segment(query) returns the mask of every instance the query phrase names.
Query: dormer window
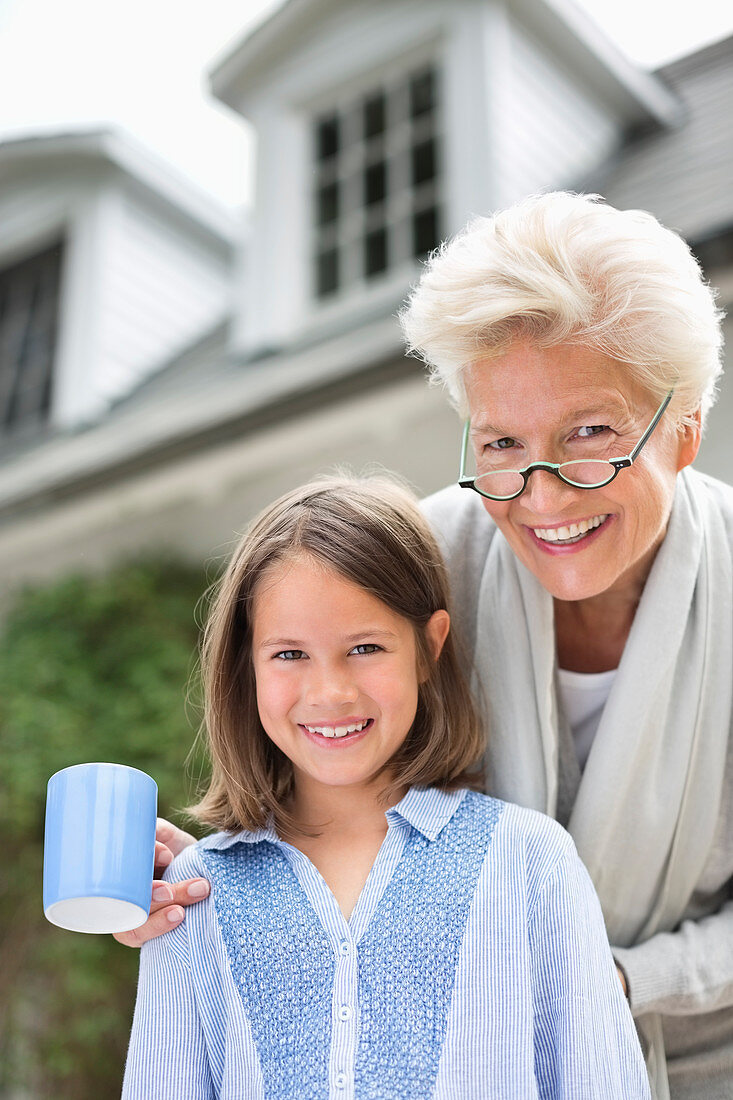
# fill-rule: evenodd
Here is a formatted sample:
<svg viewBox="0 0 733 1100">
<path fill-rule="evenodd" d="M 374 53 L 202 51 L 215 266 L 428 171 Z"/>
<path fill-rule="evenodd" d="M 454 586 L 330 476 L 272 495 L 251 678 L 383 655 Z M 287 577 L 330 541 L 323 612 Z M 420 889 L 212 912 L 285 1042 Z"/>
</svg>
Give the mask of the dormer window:
<svg viewBox="0 0 733 1100">
<path fill-rule="evenodd" d="M 0 432 L 6 433 L 46 422 L 50 413 L 52 392 L 52 374 L 56 345 L 62 250 L 60 243 L 0 271 Z"/>
<path fill-rule="evenodd" d="M 439 243 L 441 230 L 440 195 L 439 87 L 435 66 L 425 66 L 371 89 L 332 110 L 319 113 L 313 124 L 314 189 L 313 214 L 314 297 L 324 300 L 348 288 L 367 283 L 426 254 Z"/>
</svg>

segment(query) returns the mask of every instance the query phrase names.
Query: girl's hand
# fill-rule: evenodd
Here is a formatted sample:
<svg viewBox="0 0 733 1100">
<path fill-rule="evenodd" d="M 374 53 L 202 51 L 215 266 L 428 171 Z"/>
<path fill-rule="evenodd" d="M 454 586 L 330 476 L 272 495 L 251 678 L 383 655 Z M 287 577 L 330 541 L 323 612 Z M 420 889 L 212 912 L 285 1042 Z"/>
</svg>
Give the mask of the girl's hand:
<svg viewBox="0 0 733 1100">
<path fill-rule="evenodd" d="M 152 885 L 152 901 L 148 920 L 141 926 L 131 931 L 113 934 L 119 943 L 132 947 L 139 947 L 145 942 L 169 931 L 178 925 L 184 918 L 183 906 L 193 904 L 207 896 L 210 888 L 205 879 L 191 879 L 175 883 L 165 883 L 156 879 Z M 176 856 L 196 839 L 164 819 L 158 819 L 155 852 L 155 875 L 160 875 Z"/>
</svg>

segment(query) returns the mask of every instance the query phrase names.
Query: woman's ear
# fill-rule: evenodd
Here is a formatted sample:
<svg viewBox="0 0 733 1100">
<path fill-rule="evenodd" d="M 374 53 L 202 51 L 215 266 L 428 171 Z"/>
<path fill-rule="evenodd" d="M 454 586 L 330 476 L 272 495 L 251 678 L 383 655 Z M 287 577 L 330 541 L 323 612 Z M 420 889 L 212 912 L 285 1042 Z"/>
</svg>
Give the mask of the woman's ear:
<svg viewBox="0 0 733 1100">
<path fill-rule="evenodd" d="M 699 407 L 692 416 L 692 423 L 682 424 L 679 429 L 679 441 L 677 461 L 677 468 L 678 472 L 692 463 L 697 455 L 701 441 L 701 411 Z"/>
<path fill-rule="evenodd" d="M 447 611 L 443 609 L 439 609 L 432 614 L 424 629 L 426 644 L 434 662 L 437 662 L 450 629 L 450 617 Z"/>
</svg>

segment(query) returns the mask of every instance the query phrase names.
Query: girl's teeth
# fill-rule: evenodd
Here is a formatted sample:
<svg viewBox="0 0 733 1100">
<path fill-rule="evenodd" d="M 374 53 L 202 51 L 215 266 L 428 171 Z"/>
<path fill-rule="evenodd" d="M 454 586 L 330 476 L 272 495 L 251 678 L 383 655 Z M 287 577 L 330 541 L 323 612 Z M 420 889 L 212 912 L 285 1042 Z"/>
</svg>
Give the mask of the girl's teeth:
<svg viewBox="0 0 733 1100">
<path fill-rule="evenodd" d="M 366 726 L 368 719 L 361 722 L 346 726 L 326 726 L 318 727 L 306 725 L 306 729 L 313 733 L 317 733 L 328 738 L 341 738 L 350 733 L 360 731 Z"/>
<path fill-rule="evenodd" d="M 551 542 L 576 540 L 586 535 L 588 531 L 597 528 L 606 520 L 607 515 L 600 515 L 587 520 L 583 520 L 576 524 L 549 529 L 533 528 L 534 534 L 542 540 Z"/>
</svg>

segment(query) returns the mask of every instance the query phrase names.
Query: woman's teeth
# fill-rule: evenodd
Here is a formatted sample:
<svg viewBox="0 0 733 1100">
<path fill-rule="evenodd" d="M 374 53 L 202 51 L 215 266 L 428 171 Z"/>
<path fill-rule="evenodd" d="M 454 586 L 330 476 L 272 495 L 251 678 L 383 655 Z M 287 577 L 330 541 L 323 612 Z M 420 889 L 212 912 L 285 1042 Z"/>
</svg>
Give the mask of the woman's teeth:
<svg viewBox="0 0 733 1100">
<path fill-rule="evenodd" d="M 587 520 L 583 520 L 576 524 L 555 528 L 546 529 L 532 528 L 535 535 L 543 541 L 568 543 L 569 542 L 576 542 L 585 537 L 589 531 L 601 525 L 607 518 L 607 514 L 596 516 Z"/>
<path fill-rule="evenodd" d="M 304 724 L 306 729 L 312 733 L 317 733 L 328 738 L 342 738 L 348 734 L 360 731 L 365 728 L 369 721 L 369 718 L 359 723 L 343 726 L 311 726 Z"/>
</svg>

